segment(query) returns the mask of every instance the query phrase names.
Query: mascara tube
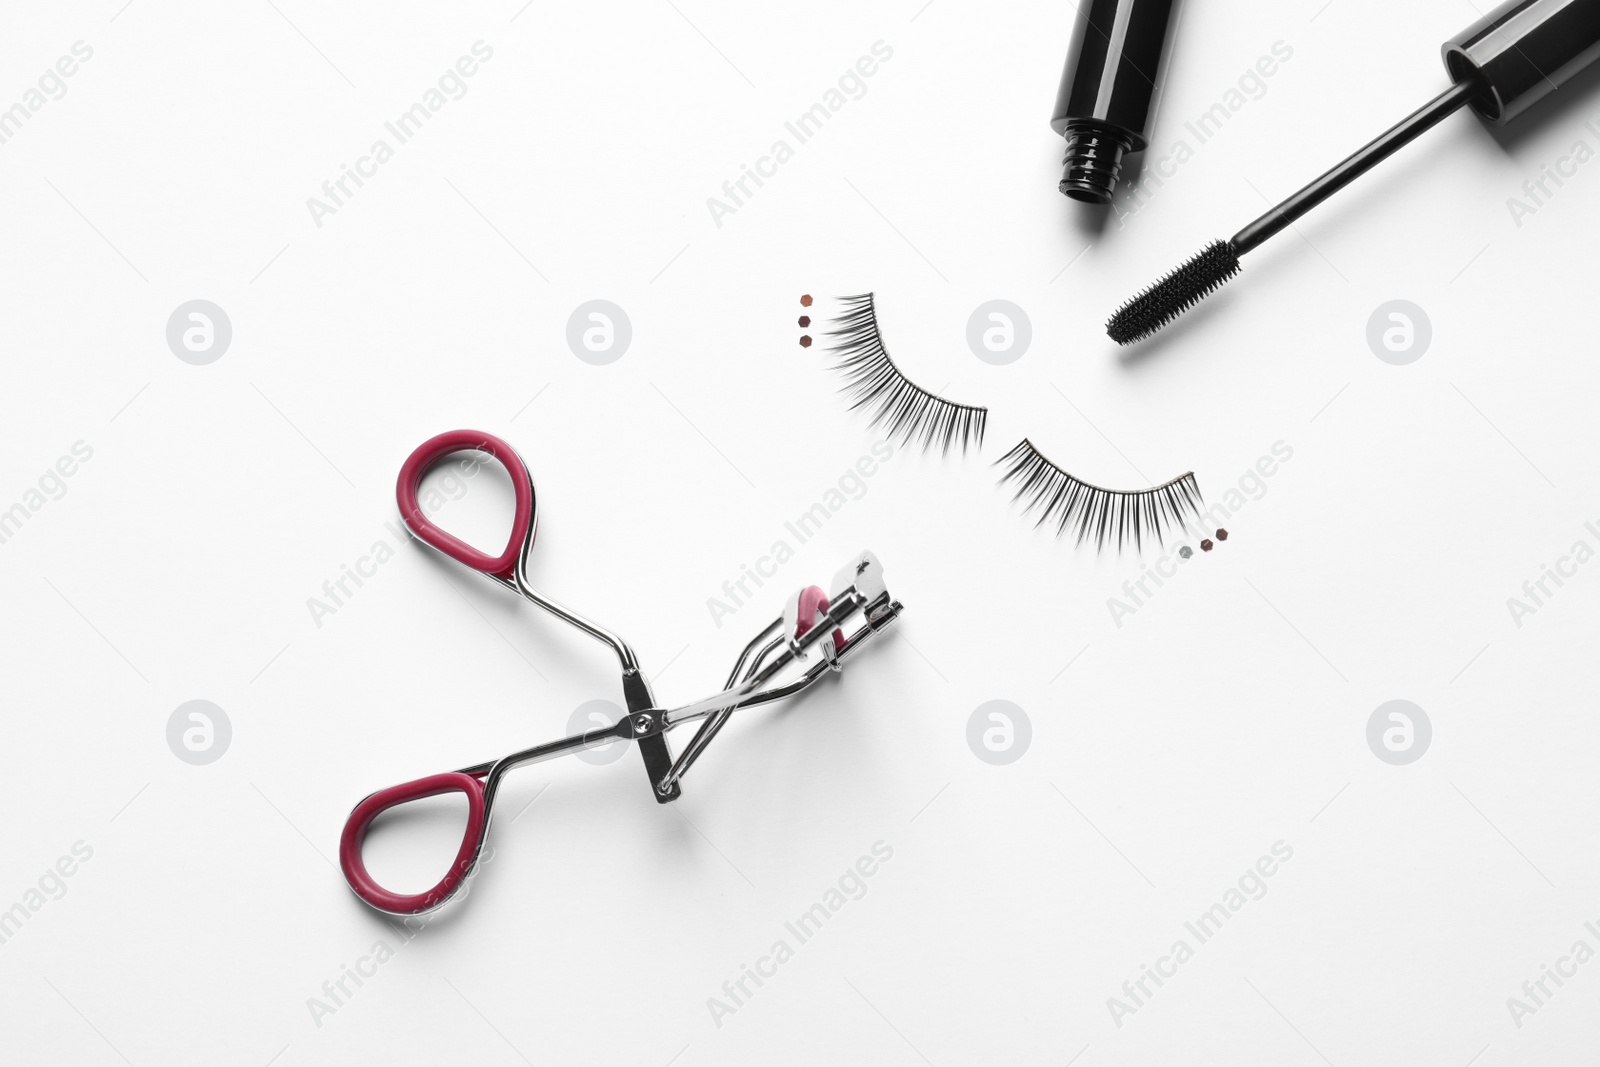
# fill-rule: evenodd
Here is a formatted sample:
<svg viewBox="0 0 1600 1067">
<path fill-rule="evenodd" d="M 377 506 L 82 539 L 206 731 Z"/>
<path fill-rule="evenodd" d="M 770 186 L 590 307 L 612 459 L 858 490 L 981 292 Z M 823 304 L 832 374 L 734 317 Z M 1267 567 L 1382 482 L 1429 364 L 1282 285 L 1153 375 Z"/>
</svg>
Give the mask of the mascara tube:
<svg viewBox="0 0 1600 1067">
<path fill-rule="evenodd" d="M 1098 204 L 1109 203 L 1115 190 L 1124 156 L 1146 148 L 1149 126 L 1164 74 L 1176 0 L 1080 0 L 1072 39 L 1051 122 L 1052 129 L 1067 140 L 1060 191 L 1071 199 Z"/>
</svg>

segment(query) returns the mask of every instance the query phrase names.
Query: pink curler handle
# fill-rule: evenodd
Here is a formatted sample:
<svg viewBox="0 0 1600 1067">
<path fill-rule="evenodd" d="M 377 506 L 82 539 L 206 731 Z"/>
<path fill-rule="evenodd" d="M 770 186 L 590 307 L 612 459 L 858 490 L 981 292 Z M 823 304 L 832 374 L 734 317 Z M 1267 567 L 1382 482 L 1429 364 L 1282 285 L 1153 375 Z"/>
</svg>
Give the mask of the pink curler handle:
<svg viewBox="0 0 1600 1067">
<path fill-rule="evenodd" d="M 413 534 L 434 548 L 469 567 L 498 578 L 513 582 L 519 557 L 526 541 L 530 540 L 536 513 L 536 499 L 530 474 L 515 450 L 499 437 L 480 431 L 458 430 L 441 434 L 425 442 L 410 454 L 401 469 L 397 484 L 397 499 L 402 519 Z M 515 495 L 515 509 L 511 533 L 504 551 L 497 557 L 489 555 L 463 541 L 434 524 L 422 509 L 419 498 L 421 482 L 431 468 L 451 453 L 474 450 L 485 452 L 500 462 L 510 475 Z"/>
<path fill-rule="evenodd" d="M 340 842 L 340 866 L 353 891 L 370 906 L 391 914 L 416 914 L 430 910 L 445 902 L 461 888 L 481 848 L 485 820 L 484 785 L 473 776 L 457 772 L 447 772 L 387 788 L 369 796 L 354 808 L 345 825 Z M 398 894 L 380 887 L 366 869 L 360 852 L 370 824 L 381 812 L 404 803 L 458 790 L 467 797 L 469 808 L 466 830 L 460 849 L 443 878 L 429 890 L 414 894 Z"/>
<path fill-rule="evenodd" d="M 827 612 L 830 607 L 829 599 L 819 586 L 811 586 L 803 590 L 799 597 L 798 619 L 795 638 L 802 636 L 815 626 L 815 617 L 818 612 Z M 836 649 L 842 650 L 847 642 L 841 630 L 836 628 L 833 634 L 833 641 Z"/>
</svg>

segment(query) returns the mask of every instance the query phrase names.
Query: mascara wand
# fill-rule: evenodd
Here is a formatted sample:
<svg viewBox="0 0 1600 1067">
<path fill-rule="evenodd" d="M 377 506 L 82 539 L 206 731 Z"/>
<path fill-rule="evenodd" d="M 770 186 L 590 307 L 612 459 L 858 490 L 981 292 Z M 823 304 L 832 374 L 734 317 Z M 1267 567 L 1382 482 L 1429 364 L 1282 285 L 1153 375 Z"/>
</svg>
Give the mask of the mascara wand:
<svg viewBox="0 0 1600 1067">
<path fill-rule="evenodd" d="M 1600 0 L 1509 0 L 1441 47 L 1453 86 L 1231 237 L 1210 243 L 1202 251 L 1119 308 L 1107 323 L 1107 335 L 1123 346 L 1150 336 L 1240 272 L 1240 259 L 1393 153 L 1468 103 L 1486 121 L 1500 126 L 1519 115 L 1600 57 Z"/>
</svg>

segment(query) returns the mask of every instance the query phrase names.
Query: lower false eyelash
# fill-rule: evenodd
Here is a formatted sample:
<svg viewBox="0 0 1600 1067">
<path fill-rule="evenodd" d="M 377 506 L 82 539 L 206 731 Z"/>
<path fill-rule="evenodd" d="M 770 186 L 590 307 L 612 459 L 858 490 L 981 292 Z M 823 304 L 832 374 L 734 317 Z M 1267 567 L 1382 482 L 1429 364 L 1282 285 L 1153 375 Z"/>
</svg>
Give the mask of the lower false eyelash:
<svg viewBox="0 0 1600 1067">
<path fill-rule="evenodd" d="M 838 339 L 831 348 L 840 358 L 835 368 L 844 373 L 853 408 L 867 407 L 872 410 L 871 426 L 883 425 L 885 434 L 908 444 L 916 441 L 925 451 L 937 444 L 944 453 L 957 441 L 965 452 L 970 443 L 981 447 L 987 416 L 987 408 L 952 403 L 920 387 L 906 378 L 887 353 L 876 317 L 873 293 L 842 298 L 842 310 L 828 336 Z"/>
<path fill-rule="evenodd" d="M 1039 511 L 1037 526 L 1054 521 L 1059 536 L 1072 527 L 1079 545 L 1092 536 L 1099 550 L 1114 540 L 1119 551 L 1129 540 L 1138 551 L 1146 534 L 1162 544 L 1166 532 L 1175 525 L 1181 527 L 1198 518 L 1203 499 L 1192 471 L 1161 485 L 1139 491 L 1111 490 L 1087 484 L 1051 462 L 1026 438 L 995 463 L 1006 467 L 999 484 L 1016 483 L 1015 500 L 1028 499 L 1023 514 Z"/>
</svg>

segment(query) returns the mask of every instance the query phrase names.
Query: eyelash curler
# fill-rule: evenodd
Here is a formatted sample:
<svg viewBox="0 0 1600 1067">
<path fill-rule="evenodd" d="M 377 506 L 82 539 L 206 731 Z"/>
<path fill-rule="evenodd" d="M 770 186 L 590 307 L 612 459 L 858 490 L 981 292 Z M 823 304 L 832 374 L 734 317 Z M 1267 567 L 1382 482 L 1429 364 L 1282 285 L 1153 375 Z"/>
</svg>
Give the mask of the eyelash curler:
<svg viewBox="0 0 1600 1067">
<path fill-rule="evenodd" d="M 887 593 L 878 559 L 866 551 L 836 576 L 832 597 L 813 585 L 788 600 L 783 615 L 769 624 L 742 650 L 721 692 L 670 711 L 659 707 L 630 647 L 614 634 L 546 598 L 530 586 L 525 573 L 537 526 L 537 499 L 527 467 L 511 445 L 488 433 L 460 430 L 438 435 L 417 448 L 401 467 L 396 493 L 403 521 L 417 538 L 445 555 L 485 575 L 610 647 L 620 662 L 627 713 L 615 726 L 599 728 L 452 772 L 436 774 L 372 793 L 353 808 L 340 839 L 340 866 L 354 893 L 373 908 L 393 915 L 414 915 L 434 910 L 456 896 L 466 886 L 488 834 L 491 811 L 501 779 L 514 768 L 616 742 L 637 741 L 656 801 L 667 804 L 681 796 L 681 779 L 737 709 L 775 702 L 800 692 L 842 666 L 865 642 L 893 622 L 903 607 Z M 463 793 L 468 803 L 467 823 L 461 846 L 443 878 L 429 890 L 413 894 L 396 893 L 379 886 L 366 869 L 360 851 L 369 826 L 379 814 L 400 804 L 453 792 Z M 419 490 L 425 473 L 449 455 L 466 451 L 484 452 L 504 465 L 513 482 L 515 505 L 511 535 L 501 555 L 491 557 L 433 524 L 420 507 Z M 674 758 L 665 733 L 694 721 L 701 724 L 682 752 Z M 786 682 L 776 681 L 787 669 L 808 661 L 814 651 L 821 657 Z M 841 626 L 859 614 L 863 624 L 847 637 Z"/>
</svg>

